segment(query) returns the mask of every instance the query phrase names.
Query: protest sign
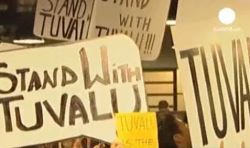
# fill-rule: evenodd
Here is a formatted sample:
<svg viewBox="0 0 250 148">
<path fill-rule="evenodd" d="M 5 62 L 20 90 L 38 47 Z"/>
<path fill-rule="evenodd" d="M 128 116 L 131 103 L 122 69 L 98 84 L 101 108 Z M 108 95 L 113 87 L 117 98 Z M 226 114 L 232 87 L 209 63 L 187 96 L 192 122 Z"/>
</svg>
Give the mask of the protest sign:
<svg viewBox="0 0 250 148">
<path fill-rule="evenodd" d="M 36 36 L 47 38 L 61 40 L 71 40 L 73 41 L 86 39 L 93 5 L 94 4 L 94 0 L 38 0 L 37 3 L 35 21 L 34 25 L 34 29 L 33 31 Z"/>
<path fill-rule="evenodd" d="M 136 43 L 140 50 L 140 53 L 142 60 L 155 60 L 158 56 L 160 52 L 165 28 L 165 23 L 166 21 L 170 3 L 170 0 L 158 0 L 156 1 L 150 0 L 97 0 L 94 5 L 88 37 L 91 38 L 103 36 L 120 33 L 123 33 L 131 37 Z"/>
<path fill-rule="evenodd" d="M 124 145 L 124 148 L 158 148 L 158 142 L 157 127 L 156 114 L 152 112 L 151 113 L 147 112 L 149 113 L 119 113 L 115 115 L 117 131 L 118 138 L 121 140 Z"/>
<path fill-rule="evenodd" d="M 223 0 L 219 1 L 213 0 L 206 0 L 202 1 L 192 0 L 190 1 L 180 1 L 179 6 L 177 20 L 177 24 L 173 29 L 174 45 L 176 49 L 177 59 L 180 70 L 181 79 L 183 86 L 185 101 L 193 147 L 206 148 L 236 148 L 250 147 L 250 143 L 249 139 L 250 133 L 249 117 L 250 111 L 250 91 L 249 87 L 250 79 L 249 63 L 250 59 L 250 33 L 248 15 L 249 9 L 245 6 L 249 6 L 249 1 L 242 0 L 236 1 L 229 1 Z M 228 7 L 235 12 L 236 18 L 232 23 L 226 25 L 220 22 L 218 15 L 221 9 Z"/>
<path fill-rule="evenodd" d="M 142 75 L 141 63 L 138 49 L 131 39 L 123 35 L 103 38 L 85 42 L 79 42 L 72 44 L 65 44 L 60 46 L 25 49 L 14 51 L 0 52 L 0 132 L 1 140 L 0 147 L 18 147 L 26 145 L 31 145 L 59 140 L 77 136 L 84 135 L 109 142 L 113 141 L 116 137 L 115 132 L 114 113 L 123 112 L 138 112 L 147 110 L 145 98 L 145 90 Z"/>
</svg>

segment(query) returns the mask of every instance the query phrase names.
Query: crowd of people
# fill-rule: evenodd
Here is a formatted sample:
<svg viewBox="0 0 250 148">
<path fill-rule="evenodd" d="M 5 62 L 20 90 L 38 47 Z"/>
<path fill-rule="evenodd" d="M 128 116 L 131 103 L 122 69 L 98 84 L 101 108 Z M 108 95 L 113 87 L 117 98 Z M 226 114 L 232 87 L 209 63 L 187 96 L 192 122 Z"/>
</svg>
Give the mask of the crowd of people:
<svg viewBox="0 0 250 148">
<path fill-rule="evenodd" d="M 57 142 L 50 143 L 38 145 L 22 147 L 23 148 L 123 148 L 122 142 L 119 140 L 118 139 L 113 141 L 111 144 L 102 142 L 95 139 L 84 137 L 77 137 L 79 138 L 68 139 L 70 140 L 65 140 Z"/>
<path fill-rule="evenodd" d="M 157 115 L 158 136 L 159 148 L 191 148 L 191 143 L 190 136 L 187 124 L 186 119 L 182 120 L 179 120 L 169 109 L 169 105 L 167 101 L 160 101 L 158 105 L 158 107 L 159 111 L 155 114 Z M 122 142 L 118 139 L 114 140 L 111 144 L 102 142 L 95 139 L 93 139 L 85 137 L 80 137 L 68 140 L 46 144 L 36 146 L 22 147 L 25 148 L 124 148 L 124 146 Z"/>
</svg>

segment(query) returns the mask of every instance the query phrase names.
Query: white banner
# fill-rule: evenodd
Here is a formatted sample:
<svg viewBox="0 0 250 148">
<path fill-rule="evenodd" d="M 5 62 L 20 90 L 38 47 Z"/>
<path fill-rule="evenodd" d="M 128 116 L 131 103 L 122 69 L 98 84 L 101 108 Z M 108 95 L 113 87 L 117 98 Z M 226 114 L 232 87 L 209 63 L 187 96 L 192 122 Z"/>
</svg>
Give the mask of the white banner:
<svg viewBox="0 0 250 148">
<path fill-rule="evenodd" d="M 37 0 L 36 14 L 35 18 L 34 29 L 33 31 L 36 36 L 47 38 L 61 40 L 71 40 L 73 41 L 86 39 L 91 16 L 92 8 L 93 8 L 94 0 Z"/>
<path fill-rule="evenodd" d="M 250 82 L 250 45 L 249 10 L 246 6 L 249 6 L 250 2 L 245 0 L 233 1 L 224 1 L 208 0 L 200 1 L 196 0 L 188 1 L 183 0 L 179 4 L 177 24 L 173 29 L 173 34 L 174 40 L 183 88 L 192 142 L 193 148 L 245 148 L 250 147 L 250 142 L 248 137 L 250 136 L 250 90 L 249 86 Z M 218 15 L 225 6 L 234 11 L 236 17 L 232 24 L 224 24 L 220 22 Z M 228 15 L 222 17 L 227 19 Z"/>
<path fill-rule="evenodd" d="M 114 113 L 121 112 L 134 112 L 147 111 L 147 107 L 145 97 L 145 92 L 140 59 L 139 51 L 133 41 L 123 35 L 103 38 L 85 42 L 81 42 L 53 47 L 47 47 L 24 49 L 8 52 L 0 52 L 0 128 L 0 134 L 1 140 L 0 147 L 18 147 L 26 145 L 31 145 L 49 142 L 81 135 L 84 135 L 110 142 L 116 138 L 115 130 Z"/>
<path fill-rule="evenodd" d="M 96 0 L 93 11 L 89 33 L 90 38 L 103 36 L 120 33 L 123 33 L 131 37 L 136 43 L 140 50 L 140 53 L 142 60 L 155 60 L 158 56 L 160 52 L 163 39 L 164 32 L 170 3 L 170 0 L 132 0 L 128 1 L 120 0 L 115 1 L 113 0 Z"/>
</svg>

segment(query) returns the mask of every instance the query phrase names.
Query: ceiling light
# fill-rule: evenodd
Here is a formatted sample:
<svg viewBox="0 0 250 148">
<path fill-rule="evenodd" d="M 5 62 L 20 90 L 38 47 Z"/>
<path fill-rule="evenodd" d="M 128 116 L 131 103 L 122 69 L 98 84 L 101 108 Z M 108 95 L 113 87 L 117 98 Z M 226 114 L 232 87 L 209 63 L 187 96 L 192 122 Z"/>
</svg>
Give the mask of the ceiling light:
<svg viewBox="0 0 250 148">
<path fill-rule="evenodd" d="M 20 44 L 30 44 L 28 45 L 37 44 L 44 44 L 45 42 L 45 40 L 43 39 L 19 39 L 17 40 L 13 40 L 13 43 Z"/>
</svg>

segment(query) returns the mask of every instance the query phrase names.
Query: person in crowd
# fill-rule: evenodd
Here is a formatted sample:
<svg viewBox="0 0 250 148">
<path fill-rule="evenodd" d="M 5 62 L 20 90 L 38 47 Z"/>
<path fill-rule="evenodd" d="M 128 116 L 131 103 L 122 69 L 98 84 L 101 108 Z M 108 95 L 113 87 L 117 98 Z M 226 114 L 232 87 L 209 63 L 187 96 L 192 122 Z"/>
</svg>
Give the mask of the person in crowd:
<svg viewBox="0 0 250 148">
<path fill-rule="evenodd" d="M 86 137 L 78 137 L 80 138 L 75 138 L 72 143 L 71 147 L 64 147 L 67 148 L 108 148 L 111 146 L 107 146 L 109 145 L 98 140 Z"/>
<path fill-rule="evenodd" d="M 191 148 L 192 146 L 191 147 L 191 142 L 189 130 L 187 124 L 183 122 L 177 121 L 176 122 L 176 123 L 178 126 L 180 133 L 175 134 L 174 136 L 174 140 L 177 146 L 177 148 Z"/>
<path fill-rule="evenodd" d="M 166 112 L 170 112 L 169 109 L 169 103 L 165 100 L 161 100 L 158 104 L 158 108 L 160 112 L 162 111 Z"/>
<path fill-rule="evenodd" d="M 167 101 L 163 100 L 161 100 L 158 104 L 158 111 L 156 115 L 157 115 L 157 120 L 161 122 L 162 121 L 164 121 L 164 117 L 165 118 L 167 114 L 170 114 L 169 105 Z"/>
<path fill-rule="evenodd" d="M 174 116 L 173 116 L 170 114 L 166 114 L 165 113 L 164 118 L 158 118 L 157 123 L 158 121 L 158 136 L 159 148 L 166 148 L 170 147 L 173 148 L 177 148 L 177 146 L 174 140 L 174 135 L 181 133 L 176 123 Z"/>
<path fill-rule="evenodd" d="M 86 138 L 76 138 L 73 142 L 71 148 L 85 148 L 84 145 L 87 145 Z"/>
<path fill-rule="evenodd" d="M 103 143 L 100 143 L 96 145 L 92 148 L 109 148 L 111 147 Z"/>
<path fill-rule="evenodd" d="M 169 111 L 169 105 L 167 101 L 163 100 L 164 101 L 160 101 L 158 105 L 159 110 L 157 113 L 157 118 L 158 134 L 159 148 L 191 148 L 191 142 L 188 127 L 185 126 L 185 123 L 182 122 L 176 119 L 173 114 Z"/>
</svg>

